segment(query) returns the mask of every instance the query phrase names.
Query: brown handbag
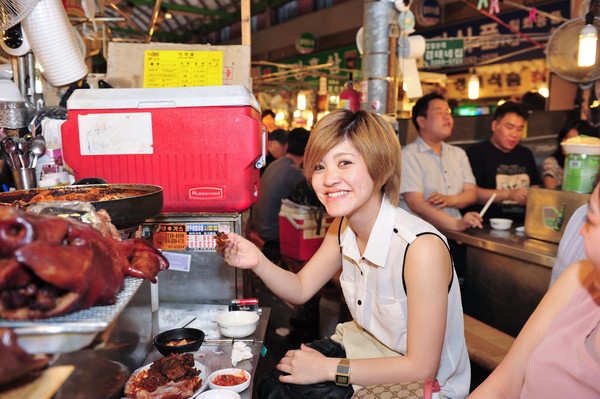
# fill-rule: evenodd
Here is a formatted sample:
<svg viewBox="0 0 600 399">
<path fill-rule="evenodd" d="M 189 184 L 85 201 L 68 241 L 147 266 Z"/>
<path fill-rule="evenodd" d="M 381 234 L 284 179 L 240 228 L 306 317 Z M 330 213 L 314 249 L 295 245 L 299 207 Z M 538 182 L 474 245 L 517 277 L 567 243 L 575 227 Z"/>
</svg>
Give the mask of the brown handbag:
<svg viewBox="0 0 600 399">
<path fill-rule="evenodd" d="M 436 378 L 431 380 L 402 383 L 363 386 L 353 394 L 352 399 L 378 399 L 382 398 L 389 399 L 399 398 L 406 399 L 432 399 L 433 393 L 440 392 L 440 387 Z"/>
</svg>

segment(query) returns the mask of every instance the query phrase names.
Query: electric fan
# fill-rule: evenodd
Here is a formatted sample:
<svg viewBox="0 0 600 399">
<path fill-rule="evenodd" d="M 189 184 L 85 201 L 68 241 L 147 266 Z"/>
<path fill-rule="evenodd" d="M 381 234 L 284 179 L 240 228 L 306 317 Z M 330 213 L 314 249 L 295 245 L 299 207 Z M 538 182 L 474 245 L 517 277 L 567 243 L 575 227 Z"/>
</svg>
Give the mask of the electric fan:
<svg viewBox="0 0 600 399">
<path fill-rule="evenodd" d="M 31 12 L 38 2 L 40 0 L 0 0 L 0 31 L 7 30 L 18 23 Z"/>
<path fill-rule="evenodd" d="M 566 80 L 585 85 L 594 81 L 600 77 L 600 50 L 597 46 L 596 57 L 596 61 L 593 65 L 586 67 L 578 66 L 578 50 L 579 36 L 582 29 L 586 24 L 586 17 L 582 17 L 570 20 L 561 25 L 552 35 L 547 43 L 546 54 L 547 60 L 552 70 L 559 76 Z M 596 28 L 600 30 L 600 18 L 594 17 L 593 24 Z"/>
</svg>

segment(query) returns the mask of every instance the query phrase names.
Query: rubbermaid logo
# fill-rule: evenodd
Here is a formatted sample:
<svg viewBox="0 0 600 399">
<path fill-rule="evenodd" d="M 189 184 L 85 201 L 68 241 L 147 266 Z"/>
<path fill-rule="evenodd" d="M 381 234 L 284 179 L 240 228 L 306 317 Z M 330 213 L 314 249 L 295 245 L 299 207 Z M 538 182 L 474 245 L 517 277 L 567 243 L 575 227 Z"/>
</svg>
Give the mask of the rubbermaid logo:
<svg viewBox="0 0 600 399">
<path fill-rule="evenodd" d="M 198 199 L 202 200 L 207 199 L 217 199 L 224 198 L 223 192 L 223 188 L 215 187 L 198 187 L 189 189 L 189 199 Z"/>
</svg>

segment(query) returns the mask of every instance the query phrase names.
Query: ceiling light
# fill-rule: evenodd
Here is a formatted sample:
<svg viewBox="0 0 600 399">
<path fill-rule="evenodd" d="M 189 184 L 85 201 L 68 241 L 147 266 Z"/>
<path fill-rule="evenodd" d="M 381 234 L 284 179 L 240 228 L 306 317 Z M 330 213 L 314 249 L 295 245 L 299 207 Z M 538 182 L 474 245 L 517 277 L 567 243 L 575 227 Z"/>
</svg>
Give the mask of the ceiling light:
<svg viewBox="0 0 600 399">
<path fill-rule="evenodd" d="M 299 91 L 298 93 L 297 102 L 297 108 L 300 110 L 305 110 L 306 108 L 306 97 L 303 91 Z"/>
<path fill-rule="evenodd" d="M 544 97 L 544 98 L 548 98 L 549 96 L 549 90 L 548 83 L 544 80 L 538 89 L 538 93 Z"/>
<path fill-rule="evenodd" d="M 598 29 L 593 25 L 594 19 L 592 12 L 588 12 L 585 18 L 586 24 L 582 29 L 579 36 L 578 65 L 582 67 L 588 67 L 594 65 L 596 60 L 596 55 L 598 36 Z"/>
<path fill-rule="evenodd" d="M 471 99 L 475 99 L 479 98 L 479 89 L 480 91 L 479 79 L 475 73 L 472 73 L 472 74 L 469 79 L 468 84 L 468 98 Z"/>
</svg>

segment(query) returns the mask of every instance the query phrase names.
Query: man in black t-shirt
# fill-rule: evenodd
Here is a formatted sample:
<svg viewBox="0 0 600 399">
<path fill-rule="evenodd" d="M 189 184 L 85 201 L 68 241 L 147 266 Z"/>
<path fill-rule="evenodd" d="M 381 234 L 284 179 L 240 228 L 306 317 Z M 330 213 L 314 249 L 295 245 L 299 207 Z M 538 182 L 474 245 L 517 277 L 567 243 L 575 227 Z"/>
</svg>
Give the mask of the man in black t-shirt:
<svg viewBox="0 0 600 399">
<path fill-rule="evenodd" d="M 532 151 L 519 144 L 521 140 L 525 123 L 529 113 L 520 105 L 512 102 L 506 102 L 496 109 L 492 123 L 492 135 L 490 139 L 475 144 L 466 150 L 477 185 L 477 204 L 484 204 L 495 192 L 496 196 L 494 202 L 485 215 L 485 219 L 496 217 L 509 218 L 518 223 L 523 223 L 525 218 L 525 208 L 529 187 L 538 187 L 541 183 L 541 179 Z"/>
</svg>

